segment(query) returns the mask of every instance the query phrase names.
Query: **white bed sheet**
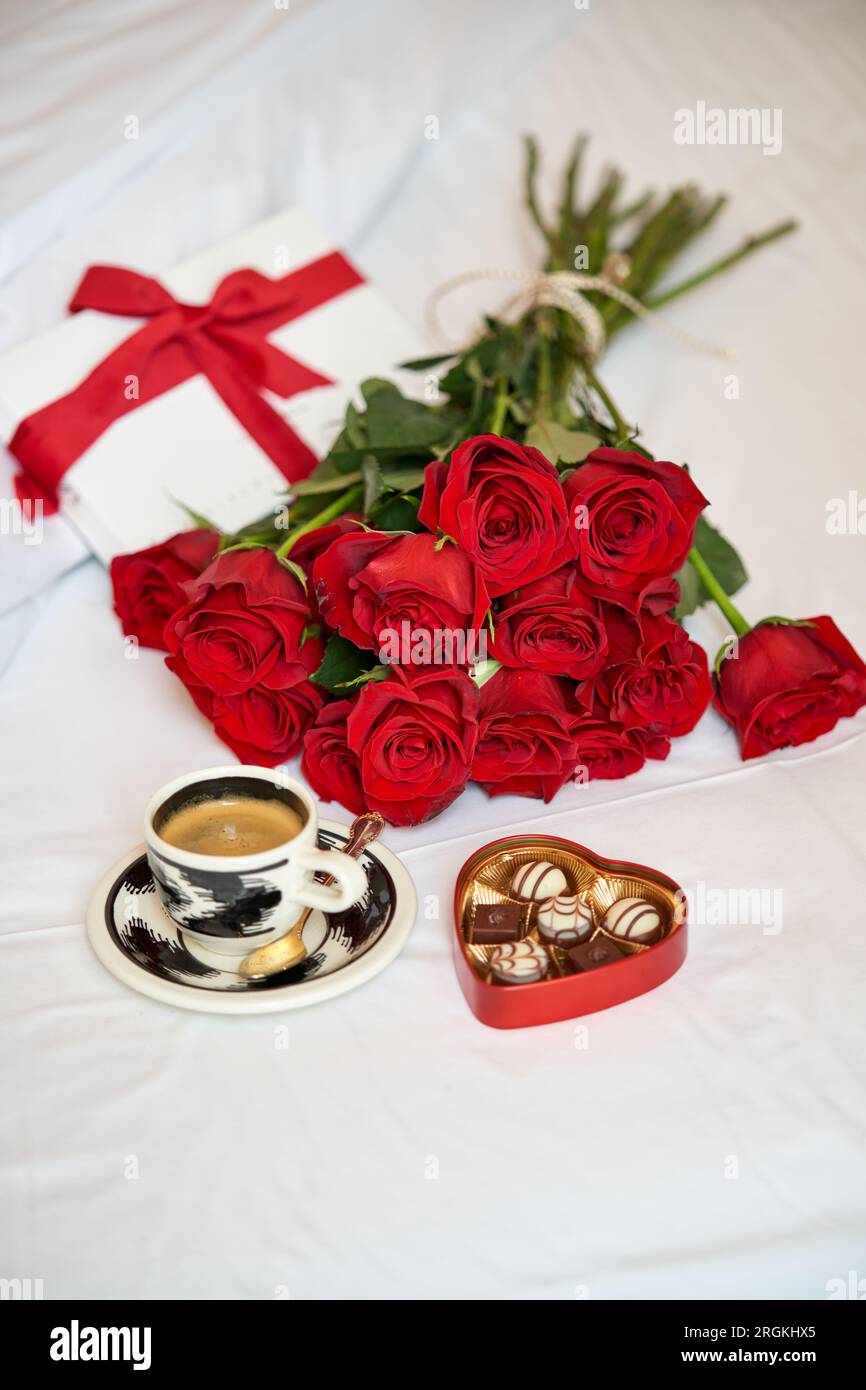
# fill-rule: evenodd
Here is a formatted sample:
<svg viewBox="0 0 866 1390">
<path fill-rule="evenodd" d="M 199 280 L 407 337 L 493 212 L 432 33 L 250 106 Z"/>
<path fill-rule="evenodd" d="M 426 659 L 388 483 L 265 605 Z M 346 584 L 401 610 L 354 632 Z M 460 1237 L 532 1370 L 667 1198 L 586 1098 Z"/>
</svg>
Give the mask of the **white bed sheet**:
<svg viewBox="0 0 866 1390">
<path fill-rule="evenodd" d="M 81 926 L 88 893 L 105 866 L 140 838 L 139 813 L 152 787 L 181 770 L 223 760 L 224 750 L 154 653 L 125 662 L 103 571 L 89 560 L 0 619 L 3 889 L 0 952 L 2 1118 L 0 1275 L 42 1278 L 49 1297 L 823 1297 L 829 1280 L 866 1273 L 864 1150 L 864 716 L 817 745 L 743 768 L 723 723 L 711 712 L 668 761 L 622 783 L 569 790 L 549 807 L 470 792 L 431 826 L 386 835 L 440 915 L 419 920 L 404 956 L 376 981 L 340 1001 L 279 1019 L 214 1019 L 175 1012 L 127 992 L 90 956 Z M 862 223 L 866 23 L 856 2 L 690 4 L 495 0 L 271 6 L 79 0 L 0 15 L 3 223 L 0 227 L 0 347 L 53 324 L 87 262 L 110 258 L 154 272 L 284 205 L 306 205 L 420 329 L 426 291 L 467 266 L 531 264 L 537 248 L 518 211 L 519 132 L 537 131 L 553 171 L 575 128 L 594 130 L 594 164 L 616 157 L 638 182 L 693 178 L 734 193 L 733 207 L 694 261 L 791 212 L 804 218 L 801 234 L 671 310 L 670 321 L 737 349 L 740 400 L 724 398 L 724 363 L 688 353 L 640 326 L 611 349 L 605 377 L 657 451 L 688 460 L 755 573 L 742 601 L 749 614 L 829 612 L 865 651 L 864 537 L 827 535 L 826 501 L 864 488 L 860 412 L 866 290 L 856 234 Z M 657 992 L 592 1019 L 507 1034 L 480 1026 L 462 1001 L 450 959 L 448 908 L 457 869 L 475 847 L 533 822 L 609 854 L 659 865 L 687 886 L 781 890 L 783 928 L 695 926 L 685 969 Z M 672 111 L 697 102 L 783 108 L 783 151 L 675 146 Z M 444 310 L 457 330 L 479 303 L 470 293 Z M 724 627 L 703 614 L 693 628 L 712 649 Z M 140 115 L 140 140 L 122 140 L 126 115 Z M 48 541 L 25 558 L 58 565 Z M 291 1046 L 278 1049 L 274 1028 L 286 1022 Z M 439 140 L 425 139 L 427 116 L 439 117 Z M 250 1215 L 253 1189 L 271 1198 Z"/>
</svg>

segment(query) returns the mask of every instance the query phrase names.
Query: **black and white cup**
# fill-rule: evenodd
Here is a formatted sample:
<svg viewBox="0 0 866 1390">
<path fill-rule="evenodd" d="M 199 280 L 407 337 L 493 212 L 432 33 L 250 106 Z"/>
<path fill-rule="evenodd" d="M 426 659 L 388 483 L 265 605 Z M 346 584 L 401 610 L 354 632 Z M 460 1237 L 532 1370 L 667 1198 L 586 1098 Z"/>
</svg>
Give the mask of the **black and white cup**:
<svg viewBox="0 0 866 1390">
<path fill-rule="evenodd" d="M 300 783 L 275 770 L 238 764 L 187 774 L 164 785 L 151 799 L 145 815 L 145 840 L 147 857 L 163 906 L 187 938 L 211 952 L 238 958 L 285 935 L 305 906 L 332 913 L 342 911 L 360 901 L 367 889 L 367 878 L 359 863 L 339 850 L 317 848 L 318 813 L 314 800 Z M 235 794 L 282 801 L 298 814 L 303 826 L 296 836 L 281 846 L 253 855 L 223 856 L 188 852 L 161 839 L 160 831 L 170 816 L 186 805 Z M 315 873 L 333 876 L 332 886 L 315 881 Z"/>
</svg>

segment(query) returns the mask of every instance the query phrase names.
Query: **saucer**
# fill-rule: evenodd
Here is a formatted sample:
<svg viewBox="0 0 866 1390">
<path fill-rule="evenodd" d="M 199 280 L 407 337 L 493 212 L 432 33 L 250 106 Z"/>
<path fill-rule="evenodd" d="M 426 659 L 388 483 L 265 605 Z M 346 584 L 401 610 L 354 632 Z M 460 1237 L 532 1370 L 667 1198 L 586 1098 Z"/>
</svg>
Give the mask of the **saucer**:
<svg viewBox="0 0 866 1390">
<path fill-rule="evenodd" d="M 349 991 L 371 979 L 394 960 L 404 946 L 416 918 L 416 896 L 412 880 L 397 858 L 381 844 L 373 843 L 358 859 L 368 878 L 368 891 L 360 903 L 339 914 L 312 912 L 302 933 L 308 956 L 292 968 L 263 981 L 244 981 L 232 966 L 240 964 L 192 945 L 163 909 L 142 844 L 128 853 L 103 876 L 89 903 L 86 920 L 89 943 L 104 966 L 127 986 L 158 1001 L 197 1011 L 238 1014 L 274 1012 L 310 1005 Z M 320 848 L 342 848 L 348 837 L 348 827 L 326 820 L 319 823 Z"/>
</svg>

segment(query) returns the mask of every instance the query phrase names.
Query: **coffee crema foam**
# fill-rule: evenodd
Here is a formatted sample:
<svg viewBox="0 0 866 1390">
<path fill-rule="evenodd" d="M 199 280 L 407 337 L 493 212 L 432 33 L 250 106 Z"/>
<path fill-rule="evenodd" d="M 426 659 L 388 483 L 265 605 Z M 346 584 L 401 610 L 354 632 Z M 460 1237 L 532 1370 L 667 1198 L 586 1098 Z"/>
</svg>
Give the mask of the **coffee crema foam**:
<svg viewBox="0 0 866 1390">
<path fill-rule="evenodd" d="M 293 808 L 278 800 L 226 795 L 218 799 L 210 799 L 183 806 L 170 815 L 158 832 L 162 839 L 176 848 L 192 853 L 220 856 L 241 856 L 275 849 L 296 837 L 303 827 L 305 821 Z"/>
</svg>

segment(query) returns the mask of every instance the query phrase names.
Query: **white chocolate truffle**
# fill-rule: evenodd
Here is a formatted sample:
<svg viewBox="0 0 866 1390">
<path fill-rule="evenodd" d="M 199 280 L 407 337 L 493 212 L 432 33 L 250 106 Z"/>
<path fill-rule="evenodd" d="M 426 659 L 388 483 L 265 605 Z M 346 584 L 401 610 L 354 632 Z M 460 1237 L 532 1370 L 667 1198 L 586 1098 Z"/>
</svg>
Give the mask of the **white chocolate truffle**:
<svg viewBox="0 0 866 1390">
<path fill-rule="evenodd" d="M 592 933 L 594 924 L 591 906 L 586 899 L 576 894 L 561 894 L 542 903 L 538 909 L 537 924 L 540 936 L 545 940 L 564 947 L 586 941 Z"/>
<path fill-rule="evenodd" d="M 511 892 L 516 896 L 525 900 L 542 901 L 559 895 L 568 890 L 567 879 L 561 870 L 547 861 L 539 860 L 525 863 L 519 866 L 511 881 Z"/>
<path fill-rule="evenodd" d="M 504 943 L 495 948 L 490 958 L 490 967 L 493 978 L 502 983 L 531 983 L 543 978 L 547 971 L 548 959 L 543 947 L 528 939 L 515 942 Z"/>
<path fill-rule="evenodd" d="M 657 940 L 661 936 L 662 920 L 658 909 L 646 900 L 638 897 L 625 897 L 614 903 L 607 912 L 604 922 L 605 929 L 614 936 L 640 943 L 646 943 Z"/>
<path fill-rule="evenodd" d="M 498 944 L 496 948 L 496 953 L 504 958 L 519 958 L 532 956 L 544 953 L 542 948 L 530 938 L 524 938 L 517 941 Z"/>
</svg>

